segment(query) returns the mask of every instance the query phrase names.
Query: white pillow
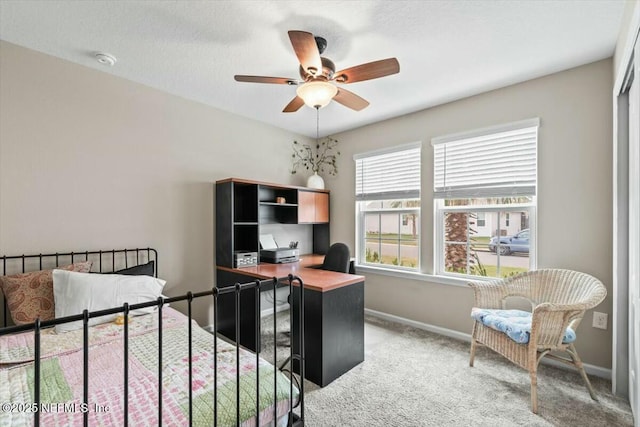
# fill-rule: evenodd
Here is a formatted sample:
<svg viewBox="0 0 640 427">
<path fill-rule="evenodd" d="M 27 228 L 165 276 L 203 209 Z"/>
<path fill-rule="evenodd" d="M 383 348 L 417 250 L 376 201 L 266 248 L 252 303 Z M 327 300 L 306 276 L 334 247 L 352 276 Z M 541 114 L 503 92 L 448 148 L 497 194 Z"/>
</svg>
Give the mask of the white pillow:
<svg viewBox="0 0 640 427">
<path fill-rule="evenodd" d="M 55 317 L 58 318 L 80 314 L 87 308 L 90 312 L 98 310 L 120 307 L 126 302 L 130 305 L 145 302 L 157 300 L 166 282 L 167 281 L 148 276 L 135 276 L 112 274 L 101 274 L 79 273 L 55 269 L 53 273 L 53 286 L 55 306 Z M 56 332 L 60 333 L 82 328 L 82 321 L 77 321 L 56 325 Z M 89 319 L 89 326 L 113 321 L 118 315 L 113 314 Z M 154 306 L 133 311 L 129 314 L 136 315 L 153 312 L 157 307 Z"/>
</svg>

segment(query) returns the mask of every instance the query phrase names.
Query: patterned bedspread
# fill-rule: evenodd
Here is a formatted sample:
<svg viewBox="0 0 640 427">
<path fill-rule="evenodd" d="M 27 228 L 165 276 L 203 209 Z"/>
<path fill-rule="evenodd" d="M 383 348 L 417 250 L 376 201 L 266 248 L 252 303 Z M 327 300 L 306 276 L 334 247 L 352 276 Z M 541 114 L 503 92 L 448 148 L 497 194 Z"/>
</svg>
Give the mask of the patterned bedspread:
<svg viewBox="0 0 640 427">
<path fill-rule="evenodd" d="M 82 425 L 84 412 L 88 412 L 90 426 L 123 425 L 123 326 L 111 322 L 90 327 L 89 374 L 89 404 L 83 405 L 83 376 L 82 330 L 57 335 L 51 328 L 41 333 L 41 408 L 34 408 L 33 332 L 0 337 L 0 426 L 33 426 L 33 410 L 39 409 L 41 426 L 69 426 Z M 129 328 L 129 424 L 137 426 L 158 426 L 157 412 L 158 392 L 158 348 L 157 313 L 132 318 Z M 188 339 L 188 318 L 169 307 L 163 310 L 162 365 L 163 369 L 162 386 L 163 425 L 172 426 L 187 425 L 189 420 Z M 192 384 L 193 406 L 193 424 L 197 426 L 212 426 L 214 398 L 213 336 L 193 323 L 193 380 Z M 218 338 L 217 374 L 218 388 L 217 398 L 218 426 L 236 425 L 236 350 L 233 346 Z M 290 381 L 280 373 L 275 374 L 272 365 L 260 358 L 260 425 L 273 424 L 274 382 L 277 382 L 277 418 L 287 415 L 289 405 Z M 241 426 L 256 426 L 256 356 L 241 349 L 240 360 L 240 410 Z M 294 406 L 298 396 L 294 386 Z"/>
</svg>

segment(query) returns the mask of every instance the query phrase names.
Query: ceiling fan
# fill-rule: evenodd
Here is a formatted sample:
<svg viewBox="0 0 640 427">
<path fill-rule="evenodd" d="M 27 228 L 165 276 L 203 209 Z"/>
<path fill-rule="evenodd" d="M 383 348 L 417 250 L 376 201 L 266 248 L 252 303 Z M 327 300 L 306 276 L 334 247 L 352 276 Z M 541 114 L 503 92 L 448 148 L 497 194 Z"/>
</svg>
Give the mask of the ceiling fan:
<svg viewBox="0 0 640 427">
<path fill-rule="evenodd" d="M 286 113 L 298 111 L 305 104 L 318 109 L 328 104 L 332 99 L 341 104 L 356 111 L 360 111 L 368 106 L 369 102 L 352 92 L 335 85 L 335 83 L 347 84 L 374 79 L 398 73 L 399 69 L 399 64 L 396 58 L 389 58 L 359 65 L 336 72 L 334 63 L 330 59 L 320 56 L 325 50 L 327 43 L 325 39 L 304 31 L 293 30 L 288 32 L 294 51 L 300 63 L 299 72 L 301 80 L 290 78 L 241 75 L 235 75 L 235 80 L 241 82 L 300 85 L 296 90 L 297 96 L 282 111 Z"/>
</svg>

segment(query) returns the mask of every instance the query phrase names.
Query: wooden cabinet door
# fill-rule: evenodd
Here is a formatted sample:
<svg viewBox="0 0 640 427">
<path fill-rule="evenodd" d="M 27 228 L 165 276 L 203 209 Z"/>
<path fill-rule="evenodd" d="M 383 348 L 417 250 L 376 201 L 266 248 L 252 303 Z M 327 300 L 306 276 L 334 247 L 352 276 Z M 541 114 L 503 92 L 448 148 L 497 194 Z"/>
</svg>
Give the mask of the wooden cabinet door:
<svg viewBox="0 0 640 427">
<path fill-rule="evenodd" d="M 329 193 L 315 193 L 315 223 L 329 223 Z"/>
<path fill-rule="evenodd" d="M 298 191 L 298 223 L 311 223 L 315 222 L 315 193 L 308 191 Z"/>
<path fill-rule="evenodd" d="M 298 223 L 329 223 L 329 193 L 306 191 L 302 190 L 298 192 Z"/>
</svg>

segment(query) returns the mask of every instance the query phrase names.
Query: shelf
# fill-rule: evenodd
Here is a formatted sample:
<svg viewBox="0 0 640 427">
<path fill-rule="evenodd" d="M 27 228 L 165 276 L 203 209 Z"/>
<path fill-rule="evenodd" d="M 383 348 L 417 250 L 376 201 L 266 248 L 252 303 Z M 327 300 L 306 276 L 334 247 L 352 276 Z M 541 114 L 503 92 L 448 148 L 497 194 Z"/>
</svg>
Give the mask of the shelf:
<svg viewBox="0 0 640 427">
<path fill-rule="evenodd" d="M 299 219 L 299 210 L 310 203 L 300 200 L 300 194 L 306 195 L 315 191 L 300 187 L 285 186 L 235 179 L 229 179 L 216 182 L 215 197 L 215 223 L 216 237 L 215 241 L 216 265 L 225 267 L 234 268 L 234 251 L 259 252 L 259 235 L 262 226 L 267 224 L 286 225 L 287 230 L 281 230 L 284 234 L 295 232 L 290 227 L 313 226 L 313 252 L 318 253 L 325 253 L 329 246 L 328 208 L 324 220 L 315 214 L 304 222 Z M 324 194 L 328 200 L 329 194 L 325 189 Z M 311 206 L 316 207 L 315 197 Z M 277 200 L 283 200 L 287 203 L 277 203 Z"/>
<path fill-rule="evenodd" d="M 238 184 L 233 186 L 233 219 L 235 223 L 255 223 L 258 219 L 258 213 L 257 209 L 258 193 L 255 185 Z"/>
<path fill-rule="evenodd" d="M 298 205 L 299 204 L 290 203 L 286 203 L 268 202 L 262 201 L 261 200 L 260 205 L 273 206 L 292 207 L 297 207 Z"/>
</svg>

